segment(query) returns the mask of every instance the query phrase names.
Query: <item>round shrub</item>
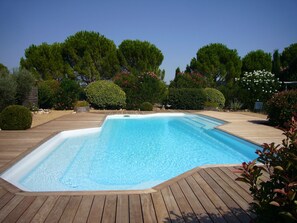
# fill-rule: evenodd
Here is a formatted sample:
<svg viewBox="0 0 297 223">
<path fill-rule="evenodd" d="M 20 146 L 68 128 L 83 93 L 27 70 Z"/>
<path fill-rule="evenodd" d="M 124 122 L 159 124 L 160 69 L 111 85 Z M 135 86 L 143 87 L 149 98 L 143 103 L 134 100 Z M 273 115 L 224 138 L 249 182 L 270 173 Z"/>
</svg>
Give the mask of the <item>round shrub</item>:
<svg viewBox="0 0 297 223">
<path fill-rule="evenodd" d="M 0 116 L 0 128 L 3 130 L 24 130 L 30 128 L 32 123 L 32 115 L 29 109 L 23 106 L 17 105 L 12 105 L 7 107 L 2 111 L 2 112 Z"/>
<path fill-rule="evenodd" d="M 140 105 L 140 110 L 143 111 L 152 111 L 153 109 L 153 105 L 149 102 L 145 102 Z"/>
<path fill-rule="evenodd" d="M 269 121 L 272 125 L 276 125 L 283 126 L 288 122 L 290 121 L 292 116 L 293 116 L 294 111 L 296 114 L 297 108 L 297 90 L 292 90 L 288 91 L 285 91 L 274 94 L 271 99 L 267 102 L 266 107 L 267 112 Z"/>
<path fill-rule="evenodd" d="M 107 81 L 103 80 L 101 81 L 97 81 L 90 84 L 85 88 L 86 95 L 88 100 L 95 108 L 104 109 L 117 109 L 125 107 L 126 103 L 126 95 L 124 91 L 117 85 L 110 81 Z"/>
<path fill-rule="evenodd" d="M 205 88 L 204 91 L 206 95 L 206 98 L 205 105 L 209 107 L 216 107 L 223 108 L 225 104 L 225 98 L 223 94 L 218 90 L 213 88 Z"/>
</svg>

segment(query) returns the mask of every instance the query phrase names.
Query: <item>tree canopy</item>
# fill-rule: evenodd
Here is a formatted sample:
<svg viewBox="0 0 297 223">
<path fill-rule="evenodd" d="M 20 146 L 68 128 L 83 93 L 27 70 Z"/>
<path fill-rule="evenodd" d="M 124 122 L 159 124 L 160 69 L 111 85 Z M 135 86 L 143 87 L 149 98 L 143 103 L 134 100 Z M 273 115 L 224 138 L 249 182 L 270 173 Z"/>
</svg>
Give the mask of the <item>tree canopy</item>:
<svg viewBox="0 0 297 223">
<path fill-rule="evenodd" d="M 256 70 L 265 70 L 271 72 L 272 68 L 272 64 L 271 55 L 268 53 L 266 53 L 262 50 L 255 50 L 257 51 L 252 51 L 247 54 L 242 60 L 242 72 L 252 72 Z"/>
<path fill-rule="evenodd" d="M 66 68 L 65 63 L 62 57 L 62 44 L 56 43 L 50 45 L 46 43 L 42 43 L 42 44 L 38 46 L 34 45 L 29 46 L 25 51 L 25 58 L 21 58 L 20 64 L 22 68 L 29 70 L 37 79 L 47 80 L 52 79 L 58 80 L 63 78 L 67 72 L 65 69 Z"/>
<path fill-rule="evenodd" d="M 189 68 L 193 71 L 202 73 L 208 80 L 209 85 L 211 86 L 224 83 L 233 83 L 235 78 L 240 76 L 241 66 L 241 61 L 238 55 L 237 50 L 232 50 L 228 48 L 224 45 L 219 43 L 213 43 L 215 44 L 210 44 L 199 49 L 196 55 L 196 57 L 191 60 Z"/>
<path fill-rule="evenodd" d="M 295 44 L 291 44 L 289 47 L 285 48 L 281 55 L 281 63 L 283 72 L 286 80 L 292 80 L 296 81 L 297 79 L 297 43 L 293 43 Z"/>
<path fill-rule="evenodd" d="M 76 77 L 87 84 L 96 80 L 105 79 L 110 79 L 120 70 L 116 46 L 112 40 L 110 40 L 96 32 L 81 31 L 72 36 L 68 37 L 64 43 L 63 53 L 63 57 L 67 64 L 68 68 L 72 70 Z"/>
<path fill-rule="evenodd" d="M 8 68 L 4 65 L 0 63 L 0 76 L 5 76 L 9 74 L 9 72 Z"/>
<path fill-rule="evenodd" d="M 145 72 L 153 72 L 159 76 L 163 80 L 165 73 L 159 68 L 164 58 L 162 52 L 154 45 L 146 41 L 134 40 L 124 40 L 119 46 L 119 54 L 122 56 L 121 67 L 133 73 L 139 74 Z"/>
</svg>

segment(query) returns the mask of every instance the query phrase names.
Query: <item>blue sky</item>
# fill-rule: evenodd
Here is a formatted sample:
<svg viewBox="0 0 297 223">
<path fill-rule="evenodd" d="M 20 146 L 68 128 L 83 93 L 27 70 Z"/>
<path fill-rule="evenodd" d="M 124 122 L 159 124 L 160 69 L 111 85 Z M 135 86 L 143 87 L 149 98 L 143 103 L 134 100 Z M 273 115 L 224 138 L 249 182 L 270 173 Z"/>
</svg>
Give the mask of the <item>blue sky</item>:
<svg viewBox="0 0 297 223">
<path fill-rule="evenodd" d="M 104 1 L 100 0 L 14 0 L 2 0 L 0 4 L 1 11 L 0 16 L 0 62 L 10 69 L 19 66 L 20 59 L 24 54 L 24 50 L 32 44 L 38 45 L 44 42 L 50 43 L 57 42 L 62 42 L 69 36 L 81 30 L 96 31 L 114 41 L 117 46 L 125 39 L 133 39 L 146 40 L 154 44 L 162 51 L 164 58 L 161 68 L 166 70 L 165 78 L 167 82 L 173 78 L 175 70 L 179 66 L 182 71 L 195 55 L 198 49 L 210 43 L 222 43 L 231 49 L 237 49 L 239 55 L 243 57 L 250 51 L 260 49 L 271 53 L 276 49 L 282 50 L 293 43 L 297 43 L 297 0 L 173 0 L 127 0 L 123 1 L 115 0 Z"/>
</svg>

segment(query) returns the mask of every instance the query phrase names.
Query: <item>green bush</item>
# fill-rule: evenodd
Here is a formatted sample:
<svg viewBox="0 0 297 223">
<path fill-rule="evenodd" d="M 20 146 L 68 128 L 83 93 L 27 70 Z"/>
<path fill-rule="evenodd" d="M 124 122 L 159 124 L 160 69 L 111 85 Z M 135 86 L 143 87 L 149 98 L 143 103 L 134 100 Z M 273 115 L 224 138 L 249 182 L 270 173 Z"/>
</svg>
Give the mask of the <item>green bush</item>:
<svg viewBox="0 0 297 223">
<path fill-rule="evenodd" d="M 12 75 L 8 74 L 4 74 L 6 75 L 0 75 L 0 112 L 5 108 L 10 105 L 15 104 L 16 88 L 17 87 L 16 82 Z"/>
<path fill-rule="evenodd" d="M 40 108 L 49 109 L 53 108 L 55 104 L 56 100 L 56 96 L 58 92 L 59 88 L 60 85 L 58 81 L 54 80 L 46 80 L 48 81 L 43 81 L 38 84 L 38 103 Z"/>
<path fill-rule="evenodd" d="M 114 78 L 114 83 L 121 87 L 126 94 L 127 109 L 138 109 L 141 103 L 145 102 L 149 102 L 153 104 L 156 103 L 160 103 L 164 100 L 166 96 L 167 90 L 165 83 L 158 78 L 155 74 L 151 72 L 147 72 L 143 74 L 139 75 L 135 75 L 127 72 L 123 72 L 118 74 Z"/>
<path fill-rule="evenodd" d="M 3 130 L 24 130 L 30 128 L 32 123 L 32 115 L 29 109 L 23 106 L 17 105 L 12 105 L 7 107 L 2 111 L 2 112 L 0 116 L 0 128 Z"/>
<path fill-rule="evenodd" d="M 276 145 L 273 143 L 263 145 L 263 150 L 257 150 L 258 158 L 252 162 L 242 164 L 242 166 L 238 172 L 241 173 L 241 177 L 237 178 L 237 180 L 245 182 L 249 184 L 251 193 L 255 201 L 251 205 L 251 210 L 256 214 L 256 218 L 254 222 L 265 223 L 276 222 L 274 223 L 289 222 L 297 222 L 297 198 L 296 194 L 297 188 L 297 142 L 297 116 L 292 119 L 290 129 L 283 134 L 287 137 L 283 141 L 282 145 Z M 269 178 L 266 182 L 259 179 L 263 173 L 269 174 Z M 256 162 L 263 164 L 264 165 L 256 165 Z"/>
<path fill-rule="evenodd" d="M 203 109 L 206 98 L 205 91 L 201 89 L 182 88 L 178 89 L 170 88 L 169 91 L 168 100 L 168 104 L 171 105 L 171 108 L 176 109 L 189 109 L 196 110 Z"/>
<path fill-rule="evenodd" d="M 153 109 L 153 105 L 149 102 L 145 102 L 140 105 L 140 110 L 143 111 L 152 111 Z"/>
<path fill-rule="evenodd" d="M 289 121 L 293 114 L 293 113 L 297 111 L 297 90 L 292 90 L 288 91 L 285 91 L 274 94 L 271 99 L 267 102 L 266 107 L 266 108 L 268 115 L 269 122 L 273 125 L 283 126 Z"/>
<path fill-rule="evenodd" d="M 218 90 L 213 88 L 206 88 L 204 89 L 206 96 L 205 106 L 212 107 L 216 107 L 223 108 L 225 104 L 225 98 L 223 94 Z"/>
<path fill-rule="evenodd" d="M 193 72 L 191 73 L 177 73 L 174 79 L 174 80 L 171 81 L 169 87 L 172 88 L 202 88 L 206 86 L 206 78 L 202 75 L 198 73 Z"/>
<path fill-rule="evenodd" d="M 84 107 L 89 106 L 89 103 L 86 101 L 78 101 L 75 103 L 75 107 Z"/>
<path fill-rule="evenodd" d="M 88 100 L 95 108 L 104 109 L 117 109 L 125 107 L 126 103 L 126 95 L 124 91 L 117 85 L 110 81 L 107 81 L 103 80 L 101 81 L 97 81 L 90 84 L 85 88 L 86 95 Z"/>
<path fill-rule="evenodd" d="M 57 92 L 55 102 L 54 108 L 58 110 L 62 110 L 73 109 L 74 105 L 74 103 L 78 100 L 81 89 L 81 88 L 77 82 L 73 80 L 69 79 L 63 79 L 60 84 L 60 86 Z"/>
<path fill-rule="evenodd" d="M 30 93 L 32 88 L 35 84 L 35 79 L 32 73 L 25 69 L 14 70 L 13 76 L 15 77 L 17 85 L 16 94 L 16 100 L 18 104 L 22 105 L 28 97 L 28 96 Z"/>
</svg>

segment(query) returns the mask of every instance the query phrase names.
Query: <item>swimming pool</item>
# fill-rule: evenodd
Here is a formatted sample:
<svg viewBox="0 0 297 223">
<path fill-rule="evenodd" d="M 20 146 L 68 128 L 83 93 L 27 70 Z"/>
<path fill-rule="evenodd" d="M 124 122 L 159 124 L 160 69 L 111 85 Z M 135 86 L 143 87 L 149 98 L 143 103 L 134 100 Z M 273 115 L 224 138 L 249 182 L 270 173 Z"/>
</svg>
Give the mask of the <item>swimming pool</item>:
<svg viewBox="0 0 297 223">
<path fill-rule="evenodd" d="M 192 115 L 180 113 L 170 114 L 136 115 L 113 115 L 107 117 L 101 128 L 67 131 L 62 132 L 40 146 L 0 176 L 25 191 L 71 191 L 94 190 L 122 190 L 145 189 L 150 188 L 181 174 L 198 166 L 209 164 L 236 164 L 256 158 L 255 150 L 260 148 L 255 145 L 214 128 L 224 123 L 219 120 L 200 115 Z"/>
</svg>

